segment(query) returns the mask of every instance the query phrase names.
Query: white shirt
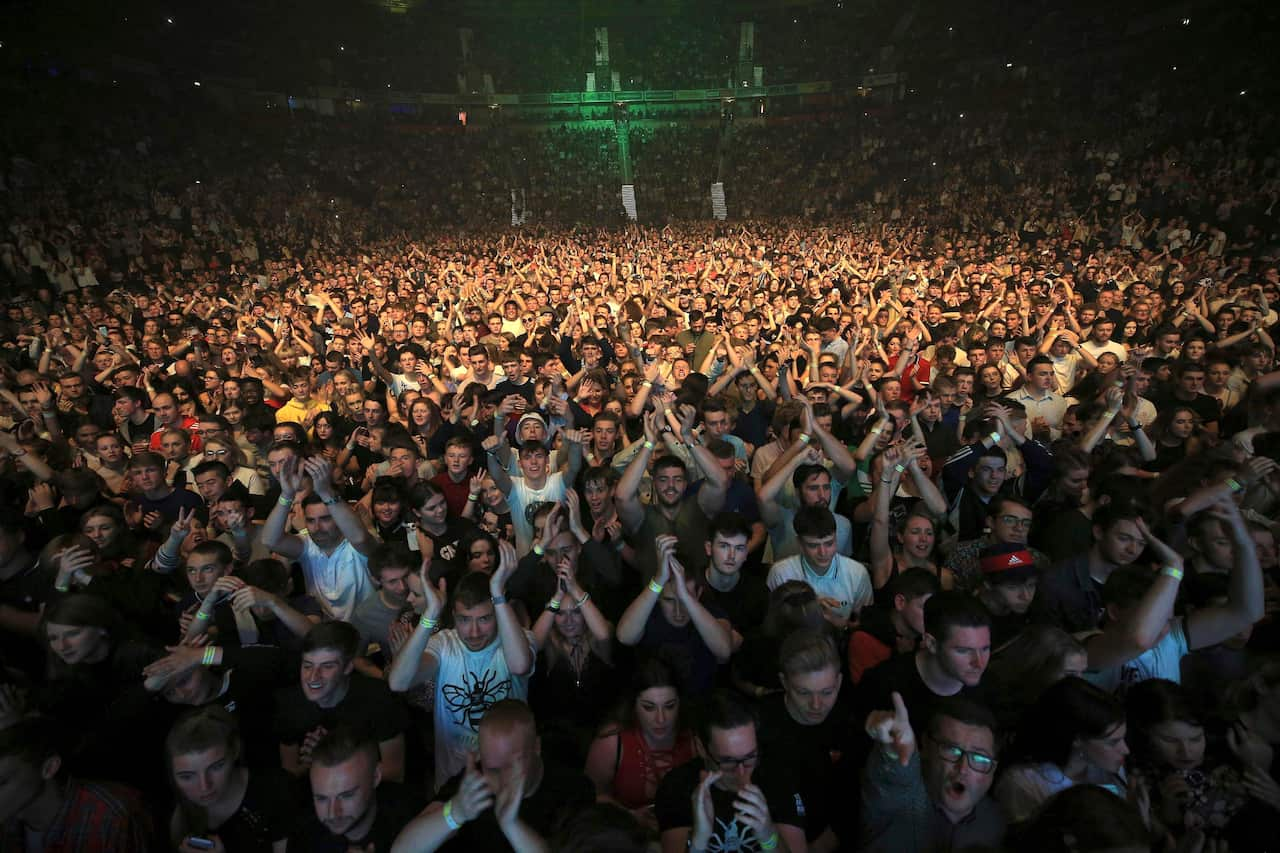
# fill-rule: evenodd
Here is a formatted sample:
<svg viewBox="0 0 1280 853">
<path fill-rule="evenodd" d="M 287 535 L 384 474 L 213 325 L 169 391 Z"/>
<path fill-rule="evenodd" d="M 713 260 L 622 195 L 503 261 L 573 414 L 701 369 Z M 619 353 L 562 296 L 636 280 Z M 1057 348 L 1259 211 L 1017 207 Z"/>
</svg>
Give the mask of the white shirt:
<svg viewBox="0 0 1280 853">
<path fill-rule="evenodd" d="M 367 569 L 367 558 L 352 546 L 349 540 L 345 540 L 330 554 L 325 554 L 307 534 L 300 536 L 305 546 L 298 561 L 302 568 L 307 593 L 315 598 L 331 619 L 349 621 L 359 603 L 376 592 Z"/>
<path fill-rule="evenodd" d="M 478 746 L 478 726 L 488 708 L 505 698 L 526 699 L 530 675 L 514 677 L 509 671 L 500 637 L 496 636 L 489 646 L 479 651 L 471 651 L 459 638 L 456 629 L 440 631 L 430 639 L 426 651 L 437 658 L 439 666 L 434 687 L 435 779 L 437 787 L 466 768 L 467 754 Z M 524 635 L 532 651 L 534 647 L 534 635 L 526 629 Z"/>
<path fill-rule="evenodd" d="M 869 574 L 862 564 L 850 558 L 837 554 L 825 574 L 819 575 L 798 555 L 774 563 L 768 575 L 767 584 L 771 591 L 783 583 L 792 580 L 800 580 L 808 584 L 819 598 L 830 598 L 837 602 L 835 610 L 841 617 L 846 619 L 872 601 L 873 589 Z"/>
<path fill-rule="evenodd" d="M 1122 363 L 1128 355 L 1125 346 L 1113 340 L 1110 340 L 1104 344 L 1099 344 L 1091 340 L 1087 340 L 1081 344 L 1082 349 L 1088 351 L 1095 359 L 1105 352 L 1112 352 Z"/>
<path fill-rule="evenodd" d="M 547 476 L 544 486 L 540 489 L 534 489 L 528 486 L 525 477 L 511 477 L 512 487 L 508 498 L 516 539 L 517 554 L 522 557 L 533 548 L 533 527 L 526 518 L 526 508 L 538 502 L 550 501 L 558 502 L 564 499 L 565 485 L 562 472 L 556 471 Z"/>
<path fill-rule="evenodd" d="M 1058 439 L 1061 435 L 1061 425 L 1066 410 L 1078 401 L 1072 398 L 1048 391 L 1042 397 L 1037 397 L 1025 389 L 1008 394 L 1007 398 L 1023 404 L 1029 422 L 1042 417 L 1049 426 L 1051 439 Z"/>
</svg>

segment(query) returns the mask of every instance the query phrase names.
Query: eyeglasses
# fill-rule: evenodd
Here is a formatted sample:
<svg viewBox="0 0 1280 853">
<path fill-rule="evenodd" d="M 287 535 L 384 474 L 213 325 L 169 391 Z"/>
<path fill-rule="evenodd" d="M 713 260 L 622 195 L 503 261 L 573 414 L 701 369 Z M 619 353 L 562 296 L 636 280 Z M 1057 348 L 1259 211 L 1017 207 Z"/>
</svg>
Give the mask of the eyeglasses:
<svg viewBox="0 0 1280 853">
<path fill-rule="evenodd" d="M 746 756 L 740 757 L 731 757 L 721 758 L 708 753 L 708 757 L 709 761 L 722 771 L 731 772 L 739 768 L 752 768 L 759 762 L 759 753 L 756 751 Z"/>
<path fill-rule="evenodd" d="M 992 773 L 998 763 L 996 759 L 979 752 L 966 750 L 959 746 L 948 742 L 938 740 L 930 736 L 929 738 L 937 747 L 939 756 L 947 763 L 956 764 L 965 759 L 969 767 L 976 772 L 985 775 Z"/>
<path fill-rule="evenodd" d="M 219 450 L 207 449 L 203 452 L 205 456 L 225 456 L 229 454 L 229 450 L 225 449 Z"/>
<path fill-rule="evenodd" d="M 1025 530 L 1031 529 L 1033 519 L 1020 517 L 1011 515 L 1003 515 L 998 518 L 1002 523 L 1008 526 Z"/>
</svg>

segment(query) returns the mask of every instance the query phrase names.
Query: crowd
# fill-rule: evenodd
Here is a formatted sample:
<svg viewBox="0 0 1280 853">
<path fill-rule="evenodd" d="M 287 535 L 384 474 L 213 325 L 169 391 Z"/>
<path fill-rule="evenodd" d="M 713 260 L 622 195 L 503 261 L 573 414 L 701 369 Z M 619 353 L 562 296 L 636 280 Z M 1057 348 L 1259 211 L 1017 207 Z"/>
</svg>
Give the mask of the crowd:
<svg viewBox="0 0 1280 853">
<path fill-rule="evenodd" d="M 303 121 L 230 131 L 199 112 L 162 116 L 86 98 L 74 108 L 78 133 L 49 122 L 6 131 L 0 263 L 7 287 L 0 394 L 0 850 L 662 850 L 1267 849 L 1280 798 L 1274 749 L 1280 741 L 1280 575 L 1275 540 L 1280 494 L 1280 374 L 1275 363 L 1277 166 L 1265 119 L 1240 108 L 1161 110 L 1138 100 L 1068 144 L 1058 132 L 1081 116 L 844 116 L 735 129 L 726 182 L 734 223 L 708 224 L 701 199 L 716 161 L 708 127 L 637 133 L 637 194 L 652 179 L 665 227 L 619 227 L 613 130 L 413 135 Z M 527 188 L 532 227 L 507 228 L 513 184 Z"/>
</svg>

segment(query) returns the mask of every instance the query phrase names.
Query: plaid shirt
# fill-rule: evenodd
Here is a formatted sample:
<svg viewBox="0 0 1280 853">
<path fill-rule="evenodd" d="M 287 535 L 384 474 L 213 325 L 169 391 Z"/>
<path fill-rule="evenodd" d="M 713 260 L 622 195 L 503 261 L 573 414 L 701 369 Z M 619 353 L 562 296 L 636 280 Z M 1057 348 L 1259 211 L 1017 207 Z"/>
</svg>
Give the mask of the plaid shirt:
<svg viewBox="0 0 1280 853">
<path fill-rule="evenodd" d="M 156 844 L 153 822 L 141 796 L 134 790 L 120 785 L 72 779 L 67 784 L 62 807 L 41 838 L 32 839 L 43 853 L 143 853 L 160 849 Z M 5 823 L 0 841 L 0 853 L 17 853 L 27 850 L 27 828 L 17 819 Z"/>
</svg>

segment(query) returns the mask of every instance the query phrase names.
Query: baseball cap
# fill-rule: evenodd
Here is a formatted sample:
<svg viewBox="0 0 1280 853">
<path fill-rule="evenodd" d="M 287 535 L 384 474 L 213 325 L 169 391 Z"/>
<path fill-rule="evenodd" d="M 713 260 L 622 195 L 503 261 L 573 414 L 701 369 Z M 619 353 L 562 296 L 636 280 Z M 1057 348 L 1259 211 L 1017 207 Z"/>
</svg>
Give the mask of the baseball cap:
<svg viewBox="0 0 1280 853">
<path fill-rule="evenodd" d="M 1026 546 L 1014 543 L 996 543 L 984 547 L 979 553 L 979 565 L 985 579 L 992 583 L 1009 583 L 1025 581 L 1037 574 L 1034 556 Z"/>
</svg>

